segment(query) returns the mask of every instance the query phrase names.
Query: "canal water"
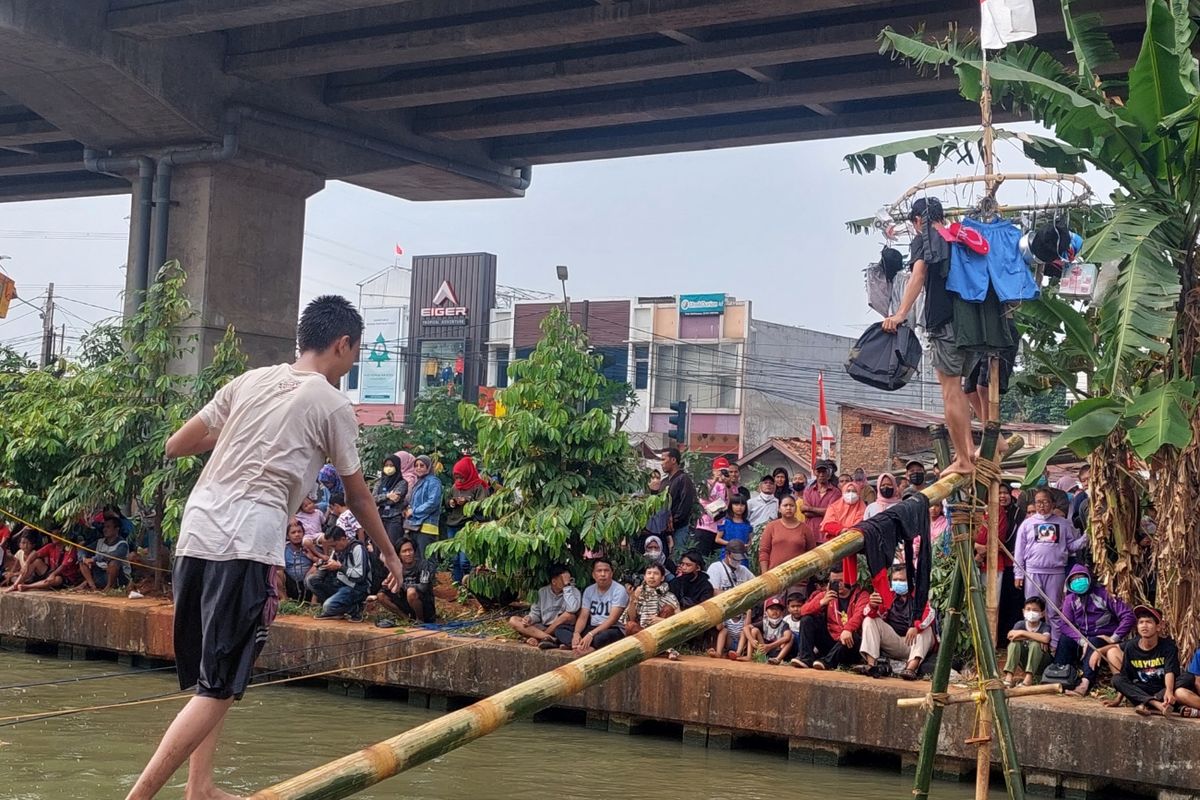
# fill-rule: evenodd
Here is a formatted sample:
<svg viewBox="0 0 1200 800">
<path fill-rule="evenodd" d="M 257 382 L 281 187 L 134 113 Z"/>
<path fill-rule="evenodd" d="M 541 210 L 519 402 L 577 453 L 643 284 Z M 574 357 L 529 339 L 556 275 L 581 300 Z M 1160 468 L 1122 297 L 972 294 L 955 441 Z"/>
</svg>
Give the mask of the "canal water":
<svg viewBox="0 0 1200 800">
<path fill-rule="evenodd" d="M 565 723 L 520 722 L 356 795 L 360 800 L 677 800 L 826 800 L 831 797 L 880 799 L 910 797 L 911 783 L 894 769 L 823 768 L 789 762 L 785 754 L 747 750 L 721 751 L 683 745 L 676 737 L 615 735 Z M 427 721 L 438 715 L 394 700 L 338 697 L 319 687 L 284 686 L 250 690 L 231 712 L 217 756 L 220 786 L 229 792 L 249 793 Z M 0 727 L 0 798 L 8 800 L 119 800 L 124 797 L 181 702 L 167 702 L 61 717 Z M 134 671 L 119 677 L 22 689 L 0 688 L 0 717 L 119 702 L 178 690 L 173 672 Z M 60 660 L 0 649 L 0 687 L 122 671 L 116 663 Z M 965 800 L 973 795 L 969 784 L 940 784 L 933 788 L 937 800 Z M 160 797 L 170 800 L 181 798 L 186 771 L 182 768 Z"/>
</svg>

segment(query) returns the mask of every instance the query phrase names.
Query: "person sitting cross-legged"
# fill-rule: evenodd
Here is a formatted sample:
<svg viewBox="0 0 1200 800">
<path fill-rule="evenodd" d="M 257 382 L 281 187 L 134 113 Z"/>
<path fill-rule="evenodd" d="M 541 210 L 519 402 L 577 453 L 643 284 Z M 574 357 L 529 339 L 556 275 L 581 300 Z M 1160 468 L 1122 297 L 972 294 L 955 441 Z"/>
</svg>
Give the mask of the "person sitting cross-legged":
<svg viewBox="0 0 1200 800">
<path fill-rule="evenodd" d="M 120 537 L 120 521 L 114 516 L 106 516 L 103 523 L 102 538 L 95 544 L 95 553 L 79 559 L 79 569 L 85 586 L 92 590 L 123 587 L 130 582 L 131 574 L 130 553 L 128 541 Z"/>
<path fill-rule="evenodd" d="M 581 594 L 573 584 L 571 571 L 564 565 L 556 564 L 549 569 L 550 582 L 539 590 L 536 601 L 525 616 L 510 617 L 507 624 L 523 637 L 526 644 L 552 650 L 560 645 L 554 634 L 560 627 L 573 625 L 581 608 Z"/>
<path fill-rule="evenodd" d="M 326 538 L 333 551 L 333 555 L 306 578 L 306 586 L 322 604 L 322 609 L 315 617 L 319 619 L 342 618 L 349 614 L 351 621 L 361 621 L 363 617 L 363 608 L 370 586 L 370 561 L 363 542 L 348 537 L 347 532 L 340 527 L 334 527 Z"/>
<path fill-rule="evenodd" d="M 593 583 L 583 591 L 582 606 L 573 628 L 565 626 L 557 628 L 555 634 L 564 649 L 571 649 L 578 655 L 584 655 L 621 639 L 625 635 L 618 621 L 629 603 L 628 593 L 621 584 L 613 580 L 614 572 L 612 563 L 604 556 L 593 560 Z"/>
<path fill-rule="evenodd" d="M 666 577 L 666 571 L 660 563 L 650 563 L 645 568 L 642 583 L 633 590 L 623 619 L 626 635 L 631 636 L 638 634 L 644 629 L 664 620 L 679 610 L 679 601 L 670 590 Z M 670 648 L 664 654 L 671 660 L 678 660 L 680 656 L 677 650 Z"/>
<path fill-rule="evenodd" d="M 749 639 L 749 649 L 752 655 L 765 654 L 769 664 L 778 665 L 785 654 L 790 650 L 792 643 L 792 632 L 785 620 L 785 605 L 782 597 L 773 597 L 766 600 L 763 620 L 758 623 L 747 626 L 744 629 Z"/>
<path fill-rule="evenodd" d="M 1157 609 L 1142 604 L 1134 608 L 1137 636 L 1121 644 L 1121 669 L 1113 678 L 1113 687 L 1133 705 L 1136 713 L 1147 716 L 1157 712 L 1167 716 L 1178 699 L 1175 693 L 1181 688 L 1195 694 L 1195 679 L 1181 681 L 1178 649 L 1174 641 L 1161 635 L 1162 614 Z"/>
<path fill-rule="evenodd" d="M 861 642 L 861 629 L 868 602 L 868 593 L 858 586 L 845 585 L 840 561 L 831 568 L 826 590 L 815 590 L 804 605 L 797 653 L 790 663 L 797 668 L 834 669 L 840 666 L 849 666 L 857 661 Z"/>
<path fill-rule="evenodd" d="M 398 549 L 398 554 L 403 570 L 402 575 L 397 578 L 399 585 L 395 591 L 385 586 L 377 596 L 379 603 L 396 614 L 411 618 L 418 622 L 434 622 L 436 609 L 433 591 L 436 576 L 436 567 L 431 561 L 419 558 L 416 543 L 411 539 L 406 537 L 401 539 Z"/>
<path fill-rule="evenodd" d="M 900 564 L 892 568 L 891 580 L 893 597 L 889 606 L 877 591 L 870 594 L 862 623 L 862 643 L 860 652 L 866 664 L 854 667 L 854 671 L 877 678 L 891 675 L 888 658 L 903 659 L 907 662 L 899 676 L 906 680 L 917 680 L 919 667 L 932 648 L 935 640 L 933 628 L 935 617 L 928 603 L 921 609 L 916 608 L 913 596 L 910 592 L 906 568 Z"/>
<path fill-rule="evenodd" d="M 1017 622 L 1007 636 L 1009 642 L 1003 675 L 1005 686 L 1014 686 L 1014 676 L 1019 669 L 1024 673 L 1022 684 L 1030 687 L 1040 676 L 1046 663 L 1051 639 L 1051 629 L 1045 615 L 1045 602 L 1039 597 L 1030 597 L 1024 604 L 1023 619 Z M 1067 639 L 1063 638 L 1060 642 L 1060 648 Z"/>
</svg>

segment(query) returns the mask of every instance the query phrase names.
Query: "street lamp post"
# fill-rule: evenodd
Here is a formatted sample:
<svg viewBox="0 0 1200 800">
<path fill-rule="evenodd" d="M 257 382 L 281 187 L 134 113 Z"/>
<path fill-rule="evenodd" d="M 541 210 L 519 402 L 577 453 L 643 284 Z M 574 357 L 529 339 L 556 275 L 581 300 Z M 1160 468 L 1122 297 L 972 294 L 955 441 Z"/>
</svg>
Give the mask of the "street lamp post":
<svg viewBox="0 0 1200 800">
<path fill-rule="evenodd" d="M 556 270 L 557 276 L 562 285 L 563 297 L 563 307 L 564 313 L 569 319 L 570 315 L 570 306 L 566 288 L 566 282 L 569 276 L 567 265 L 557 265 Z"/>
</svg>

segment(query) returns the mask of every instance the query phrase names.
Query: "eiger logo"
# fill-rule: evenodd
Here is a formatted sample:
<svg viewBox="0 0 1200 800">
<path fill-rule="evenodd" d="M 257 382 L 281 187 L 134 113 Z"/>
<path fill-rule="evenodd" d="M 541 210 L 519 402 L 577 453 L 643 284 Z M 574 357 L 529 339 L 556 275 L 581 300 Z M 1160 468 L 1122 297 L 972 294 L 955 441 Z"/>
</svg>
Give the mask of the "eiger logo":
<svg viewBox="0 0 1200 800">
<path fill-rule="evenodd" d="M 432 300 L 432 305 L 436 306 L 448 304 L 458 306 L 459 302 L 452 286 L 448 280 L 443 280 L 442 284 Z"/>
<path fill-rule="evenodd" d="M 443 280 L 437 292 L 434 296 L 430 307 L 422 308 L 420 312 L 422 318 L 455 317 L 467 317 L 469 311 L 465 306 L 461 306 L 451 283 L 447 280 Z"/>
</svg>

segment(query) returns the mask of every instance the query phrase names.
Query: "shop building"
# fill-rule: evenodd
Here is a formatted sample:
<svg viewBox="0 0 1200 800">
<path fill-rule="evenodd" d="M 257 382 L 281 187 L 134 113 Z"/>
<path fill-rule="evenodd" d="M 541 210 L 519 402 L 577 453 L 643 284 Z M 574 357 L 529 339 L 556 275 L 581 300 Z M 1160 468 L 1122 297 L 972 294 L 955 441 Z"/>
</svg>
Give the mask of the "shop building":
<svg viewBox="0 0 1200 800">
<path fill-rule="evenodd" d="M 751 302 L 720 293 L 571 301 L 570 316 L 587 331 L 591 348 L 602 357 L 602 372 L 611 379 L 629 382 L 639 403 L 624 426 L 634 442 L 656 449 L 666 446 L 671 402 L 689 401 L 688 445 L 694 451 L 715 454 L 747 453 L 773 437 L 807 436 L 818 415 L 817 375 L 823 373 L 832 427 L 837 430 L 836 402 L 842 401 L 882 407 L 927 407 L 940 412 L 940 400 L 921 381 L 896 393 L 887 393 L 850 381 L 843 366 L 853 338 L 753 319 Z M 515 302 L 511 308 L 493 310 L 487 341 L 486 386 L 503 388 L 508 384 L 507 364 L 529 355 L 540 338 L 540 321 L 558 304 L 546 302 Z"/>
</svg>

